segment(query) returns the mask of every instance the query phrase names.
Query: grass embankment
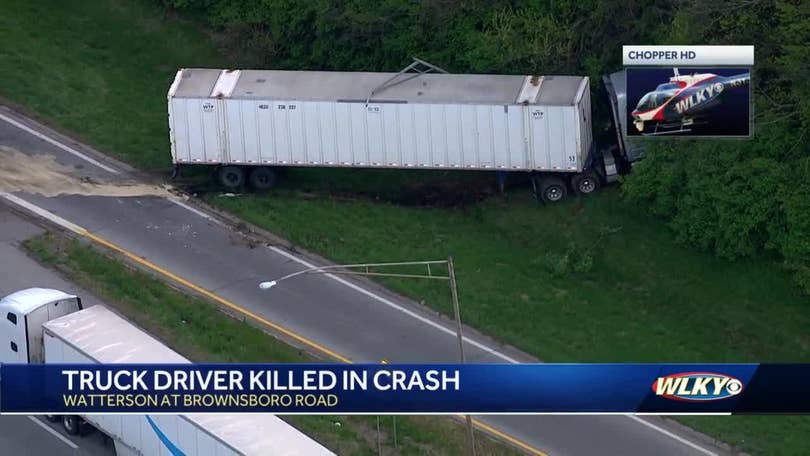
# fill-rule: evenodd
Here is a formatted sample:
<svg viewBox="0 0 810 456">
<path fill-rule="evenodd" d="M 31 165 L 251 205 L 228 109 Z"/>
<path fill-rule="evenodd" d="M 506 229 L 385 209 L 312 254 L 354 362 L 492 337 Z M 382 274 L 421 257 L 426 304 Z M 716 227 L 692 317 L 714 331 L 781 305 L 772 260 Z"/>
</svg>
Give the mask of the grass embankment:
<svg viewBox="0 0 810 456">
<path fill-rule="evenodd" d="M 283 363 L 318 362 L 313 357 L 284 343 L 247 323 L 227 316 L 211 303 L 178 291 L 146 273 L 133 269 L 79 241 L 56 235 L 46 234 L 25 242 L 26 249 L 42 263 L 54 267 L 70 280 L 91 291 L 120 313 L 182 354 L 196 362 Z M 466 429 L 444 417 L 414 417 L 398 417 L 397 422 L 397 449 L 394 448 L 392 417 L 381 417 L 382 447 L 385 454 L 466 454 Z M 339 454 L 378 454 L 375 416 L 284 416 L 286 420 Z M 518 454 L 513 450 L 480 434 L 476 442 L 480 454 Z"/>
<path fill-rule="evenodd" d="M 810 304 L 795 288 L 788 275 L 767 260 L 728 262 L 678 246 L 666 228 L 623 202 L 614 188 L 593 197 L 561 205 L 538 208 L 527 194 L 515 194 L 508 203 L 493 199 L 466 209 L 448 210 L 408 208 L 364 200 L 303 199 L 291 190 L 278 191 L 270 197 L 245 195 L 237 198 L 212 197 L 213 202 L 251 222 L 340 262 L 438 258 L 451 251 L 456 259 L 464 322 L 551 362 L 810 362 Z M 810 419 L 805 417 L 680 418 L 685 423 L 755 454 L 797 454 L 810 452 L 810 445 L 804 437 L 810 433 Z M 446 313 L 452 312 L 445 288 L 416 281 L 391 281 L 384 283 Z"/>
<path fill-rule="evenodd" d="M 729 263 L 676 244 L 666 227 L 624 203 L 614 189 L 592 198 L 540 209 L 525 192 L 512 193 L 509 202 L 493 199 L 461 209 L 423 209 L 384 202 L 402 199 L 402 187 L 419 186 L 422 178 L 444 177 L 439 173 L 395 173 L 329 170 L 291 171 L 281 189 L 265 196 L 209 197 L 212 203 L 337 261 L 359 261 L 440 258 L 453 253 L 458 267 L 463 317 L 469 324 L 548 361 L 772 361 L 810 361 L 810 300 L 800 296 L 785 273 L 768 259 Z M 164 95 L 177 67 L 240 65 L 218 54 L 210 38 L 191 23 L 162 15 L 151 2 L 111 0 L 42 4 L 15 0 L 6 3 L 0 19 L 0 40 L 8 45 L 0 48 L 1 95 L 35 111 L 50 122 L 139 167 L 152 170 L 169 167 Z M 809 418 L 772 417 L 684 419 L 705 431 L 754 453 L 810 454 Z M 387 285 L 445 312 L 449 311 L 445 290 L 416 281 L 386 281 Z M 341 192 L 384 197 L 332 198 Z M 447 179 L 468 179 L 468 173 L 448 173 Z"/>
<path fill-rule="evenodd" d="M 25 0 L 9 0 L 4 2 L 0 20 L 0 96 L 19 104 L 58 127 L 69 130 L 105 152 L 145 169 L 169 167 L 166 97 L 169 85 L 179 67 L 220 67 L 225 61 L 208 39 L 190 22 L 164 17 L 153 1 L 97 0 L 32 2 Z"/>
</svg>

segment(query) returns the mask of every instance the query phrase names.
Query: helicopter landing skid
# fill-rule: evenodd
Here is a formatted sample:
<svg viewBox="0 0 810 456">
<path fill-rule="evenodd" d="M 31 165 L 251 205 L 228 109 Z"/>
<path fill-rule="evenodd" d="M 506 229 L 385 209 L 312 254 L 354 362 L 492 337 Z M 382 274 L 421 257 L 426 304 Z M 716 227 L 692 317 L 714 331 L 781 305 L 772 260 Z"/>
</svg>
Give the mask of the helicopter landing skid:
<svg viewBox="0 0 810 456">
<path fill-rule="evenodd" d="M 704 124 L 708 122 L 695 122 L 695 120 L 690 118 L 691 119 L 684 119 L 684 121 L 679 123 L 663 124 L 657 124 L 653 132 L 646 133 L 642 133 L 643 136 L 649 136 L 670 135 L 675 134 L 688 133 L 692 131 L 692 128 L 685 128 Z"/>
<path fill-rule="evenodd" d="M 643 136 L 655 136 L 670 135 L 674 134 L 687 133 L 693 131 L 690 129 L 681 128 L 677 130 L 662 131 L 658 132 L 659 131 L 648 133 L 644 133 Z"/>
</svg>

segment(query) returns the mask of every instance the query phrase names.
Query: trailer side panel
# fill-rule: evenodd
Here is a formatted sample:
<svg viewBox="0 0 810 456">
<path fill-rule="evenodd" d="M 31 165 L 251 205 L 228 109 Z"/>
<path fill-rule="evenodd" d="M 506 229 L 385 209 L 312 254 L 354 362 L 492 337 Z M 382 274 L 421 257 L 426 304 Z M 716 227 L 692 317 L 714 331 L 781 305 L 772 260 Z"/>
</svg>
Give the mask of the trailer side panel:
<svg viewBox="0 0 810 456">
<path fill-rule="evenodd" d="M 204 79 L 178 77 L 179 85 L 169 97 L 172 140 L 175 164 L 203 164 L 457 169 L 580 172 L 591 143 L 589 94 L 582 95 L 582 87 L 588 88 L 588 78 L 568 76 L 545 77 L 486 75 L 421 75 L 404 81 L 369 98 L 358 97 L 362 93 L 372 93 L 376 83 L 392 76 L 386 73 L 243 71 L 238 76 L 222 72 L 234 89 L 211 98 L 212 70 L 180 70 L 193 75 L 203 72 Z"/>
<path fill-rule="evenodd" d="M 134 454 L 171 456 L 170 448 L 174 445 L 180 448 L 189 456 L 217 455 L 226 456 L 243 454 L 252 455 L 331 455 L 328 450 L 304 434 L 273 415 L 265 414 L 244 415 L 232 414 L 202 415 L 198 414 L 171 415 L 89 415 L 84 418 Z M 44 331 L 45 359 L 47 363 L 107 364 L 124 363 L 190 363 L 186 359 L 133 325 L 102 306 L 95 306 L 49 321 L 43 325 Z"/>
</svg>

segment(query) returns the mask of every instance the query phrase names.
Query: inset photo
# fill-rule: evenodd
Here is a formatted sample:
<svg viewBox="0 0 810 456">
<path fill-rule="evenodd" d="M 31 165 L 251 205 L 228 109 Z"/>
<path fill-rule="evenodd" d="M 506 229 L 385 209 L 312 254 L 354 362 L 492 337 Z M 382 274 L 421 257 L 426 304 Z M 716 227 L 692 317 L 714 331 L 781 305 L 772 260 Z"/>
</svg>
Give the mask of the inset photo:
<svg viewBox="0 0 810 456">
<path fill-rule="evenodd" d="M 740 137 L 751 137 L 751 89 L 749 68 L 631 68 L 627 69 L 627 136 Z"/>
</svg>

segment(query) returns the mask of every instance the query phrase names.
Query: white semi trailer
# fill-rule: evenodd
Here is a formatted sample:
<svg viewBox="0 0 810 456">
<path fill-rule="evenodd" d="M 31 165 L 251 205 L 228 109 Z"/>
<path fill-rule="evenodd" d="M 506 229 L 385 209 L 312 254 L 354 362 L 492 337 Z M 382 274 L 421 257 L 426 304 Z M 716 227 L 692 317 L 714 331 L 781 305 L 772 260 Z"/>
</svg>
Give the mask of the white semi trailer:
<svg viewBox="0 0 810 456">
<path fill-rule="evenodd" d="M 84 309 L 78 297 L 54 289 L 32 288 L 13 293 L 0 300 L 2 357 L 3 363 L 190 363 L 185 358 L 103 306 L 94 306 Z M 185 414 L 181 415 L 126 415 L 48 416 L 55 421 L 60 420 L 68 434 L 79 434 L 83 426 L 89 424 L 112 439 L 118 456 L 186 455 L 191 456 L 271 455 L 332 455 L 329 450 L 274 415 L 266 414 Z"/>
<path fill-rule="evenodd" d="M 596 190 L 602 181 L 614 181 L 619 169 L 614 152 L 625 148 L 596 150 L 592 136 L 591 102 L 589 78 L 577 76 L 450 74 L 419 59 L 399 73 L 196 69 L 179 69 L 168 92 L 170 143 L 175 172 L 185 165 L 217 165 L 219 183 L 228 188 L 239 188 L 247 183 L 261 191 L 275 184 L 277 167 L 332 167 L 481 170 L 530 173 L 538 195 L 551 202 L 563 199 L 570 188 L 585 195 Z"/>
</svg>

